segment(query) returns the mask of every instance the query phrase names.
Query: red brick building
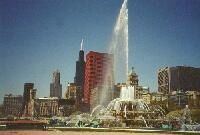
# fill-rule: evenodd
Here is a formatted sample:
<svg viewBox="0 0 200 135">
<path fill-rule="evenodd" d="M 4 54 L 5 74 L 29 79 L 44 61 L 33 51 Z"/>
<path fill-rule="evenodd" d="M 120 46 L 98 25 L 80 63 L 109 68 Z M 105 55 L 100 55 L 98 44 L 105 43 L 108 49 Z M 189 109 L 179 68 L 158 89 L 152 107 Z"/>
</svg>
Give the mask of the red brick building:
<svg viewBox="0 0 200 135">
<path fill-rule="evenodd" d="M 84 103 L 89 105 L 90 103 L 91 90 L 92 90 L 97 87 L 103 85 L 104 81 L 105 78 L 111 82 L 112 85 L 113 81 L 113 56 L 112 54 L 102 53 L 90 51 L 86 56 L 86 63 L 85 76 L 84 93 Z M 109 73 L 109 77 L 108 75 Z"/>
</svg>

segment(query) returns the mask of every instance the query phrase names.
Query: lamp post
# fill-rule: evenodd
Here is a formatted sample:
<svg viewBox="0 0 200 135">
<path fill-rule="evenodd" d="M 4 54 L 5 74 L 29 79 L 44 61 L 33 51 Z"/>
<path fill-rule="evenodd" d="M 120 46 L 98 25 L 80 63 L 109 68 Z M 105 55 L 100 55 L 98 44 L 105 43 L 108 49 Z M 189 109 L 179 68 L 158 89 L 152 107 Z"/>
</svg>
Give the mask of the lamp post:
<svg viewBox="0 0 200 135">
<path fill-rule="evenodd" d="M 181 90 L 178 90 L 177 92 L 178 102 L 178 106 L 181 107 L 181 98 L 182 94 Z"/>
<path fill-rule="evenodd" d="M 188 92 L 184 93 L 186 94 L 187 99 L 187 103 L 190 107 L 191 106 L 191 102 L 190 102 L 192 94 Z"/>
</svg>

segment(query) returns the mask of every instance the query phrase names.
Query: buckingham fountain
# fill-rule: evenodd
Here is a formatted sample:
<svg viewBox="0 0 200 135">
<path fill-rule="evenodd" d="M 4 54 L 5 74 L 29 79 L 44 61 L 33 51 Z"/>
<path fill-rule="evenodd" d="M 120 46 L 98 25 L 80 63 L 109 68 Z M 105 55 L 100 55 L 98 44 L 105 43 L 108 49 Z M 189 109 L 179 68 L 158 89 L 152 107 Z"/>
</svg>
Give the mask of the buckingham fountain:
<svg viewBox="0 0 200 135">
<path fill-rule="evenodd" d="M 172 119 L 166 117 L 166 113 L 162 107 L 158 105 L 151 105 L 147 104 L 141 99 L 136 99 L 135 94 L 136 87 L 129 84 L 130 83 L 126 83 L 121 86 L 120 96 L 118 98 L 114 99 L 108 103 L 106 107 L 102 105 L 98 105 L 92 110 L 90 114 L 85 113 L 77 115 L 73 115 L 66 119 L 65 118 L 66 126 L 71 127 L 96 127 L 94 128 L 101 127 L 110 127 L 115 128 L 113 127 L 136 128 L 154 128 L 161 129 L 159 128 L 177 129 L 181 129 L 181 126 L 189 129 L 191 128 L 190 124 L 186 124 L 182 122 L 180 118 L 176 118 Z M 128 1 L 124 0 L 118 16 L 116 22 L 114 29 L 113 28 L 112 40 L 109 46 L 109 53 L 113 54 L 114 58 L 114 72 L 115 78 L 121 77 L 123 82 L 128 80 L 128 21 Z M 184 117 L 189 117 L 188 108 Z M 106 87 L 101 91 L 107 91 Z M 101 100 L 105 100 L 102 96 Z M 133 69 L 132 71 L 130 74 L 133 74 Z"/>
<path fill-rule="evenodd" d="M 82 114 L 73 116 L 67 124 L 73 123 L 74 120 L 75 125 L 80 127 L 81 126 L 92 126 L 96 127 L 97 125 L 100 127 L 145 127 L 147 128 L 155 126 L 162 122 L 165 116 L 164 110 L 159 106 L 151 106 L 147 105 L 144 101 L 140 99 L 136 99 L 134 94 L 136 89 L 136 87 L 126 83 L 121 86 L 120 96 L 113 100 L 108 103 L 106 107 L 102 105 L 98 105 L 92 110 L 90 115 L 86 114 Z M 114 72 L 115 78 L 120 78 L 123 80 L 117 80 L 120 81 L 126 82 L 128 78 L 128 1 L 124 0 L 115 24 L 113 31 L 112 38 L 111 42 L 109 46 L 109 53 L 113 54 L 114 58 L 113 60 L 114 66 Z M 108 91 L 105 86 L 102 91 Z M 103 104 L 104 97 L 100 98 L 100 99 Z M 106 86 L 106 78 L 105 80 L 105 84 Z M 131 73 L 133 73 L 133 69 Z"/>
<path fill-rule="evenodd" d="M 113 100 L 105 107 L 101 105 L 99 105 L 93 109 L 92 113 L 91 111 L 91 116 L 95 117 L 101 121 L 102 123 L 106 123 L 107 124 L 102 124 L 102 126 L 109 126 L 108 121 L 115 123 L 119 123 L 117 124 L 119 125 L 111 124 L 111 126 L 119 126 L 121 123 L 121 126 L 130 127 L 149 127 L 156 124 L 153 123 L 157 122 L 157 123 L 163 120 L 164 116 L 164 112 L 162 108 L 154 106 L 148 106 L 143 100 L 135 98 L 135 94 L 136 87 L 131 85 L 128 83 L 125 84 L 121 86 L 120 94 L 119 98 L 117 98 Z M 113 54 L 114 56 L 114 73 L 116 79 L 117 77 L 118 81 L 121 81 L 126 82 L 128 78 L 128 2 L 129 1 L 125 0 L 124 1 L 121 8 L 114 27 L 112 36 L 112 40 L 109 46 L 109 53 Z M 107 91 L 107 89 L 103 89 L 102 91 Z M 118 79 L 120 78 L 121 80 Z"/>
</svg>

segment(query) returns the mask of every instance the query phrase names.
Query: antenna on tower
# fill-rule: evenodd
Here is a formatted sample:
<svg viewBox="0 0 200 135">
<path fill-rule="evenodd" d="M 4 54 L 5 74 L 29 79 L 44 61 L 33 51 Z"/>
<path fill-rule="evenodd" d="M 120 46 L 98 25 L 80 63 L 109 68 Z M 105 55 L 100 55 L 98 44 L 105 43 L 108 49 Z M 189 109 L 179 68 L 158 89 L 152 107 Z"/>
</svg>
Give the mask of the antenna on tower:
<svg viewBox="0 0 200 135">
<path fill-rule="evenodd" d="M 83 50 L 83 40 L 82 38 L 81 45 L 81 50 Z"/>
</svg>

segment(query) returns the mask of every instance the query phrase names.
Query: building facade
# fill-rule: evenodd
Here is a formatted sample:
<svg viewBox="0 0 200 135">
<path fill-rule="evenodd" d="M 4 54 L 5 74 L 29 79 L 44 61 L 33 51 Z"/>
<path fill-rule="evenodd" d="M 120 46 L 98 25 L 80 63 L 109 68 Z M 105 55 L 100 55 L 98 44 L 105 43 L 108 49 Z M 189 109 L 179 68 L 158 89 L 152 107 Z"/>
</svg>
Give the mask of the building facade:
<svg viewBox="0 0 200 135">
<path fill-rule="evenodd" d="M 159 92 L 152 92 L 151 95 L 151 102 L 161 102 L 167 100 L 167 95 L 164 94 Z"/>
<path fill-rule="evenodd" d="M 4 110 L 3 104 L 0 104 L 0 118 L 4 116 L 3 110 Z"/>
<path fill-rule="evenodd" d="M 139 85 L 139 81 L 138 76 L 134 70 L 133 66 L 132 69 L 128 76 L 127 84 L 131 86 L 134 86 L 135 88 L 134 95 L 135 99 L 142 99 L 143 97 L 143 93 L 149 93 L 149 88 L 148 87 L 144 87 Z"/>
<path fill-rule="evenodd" d="M 39 98 L 34 100 L 34 111 L 33 116 L 38 117 L 46 117 L 57 116 L 58 112 L 58 97 L 52 97 L 48 98 Z"/>
<path fill-rule="evenodd" d="M 143 94 L 150 93 L 149 87 L 137 86 L 136 89 L 135 95 L 136 99 L 143 99 Z"/>
<path fill-rule="evenodd" d="M 174 91 L 169 94 L 168 95 L 168 107 L 170 110 L 174 110 L 178 108 L 185 108 L 185 105 L 189 105 L 190 108 L 196 108 L 194 109 L 198 108 L 199 110 L 200 106 L 200 92 L 198 91 L 185 91 L 187 92 L 181 91 Z"/>
<path fill-rule="evenodd" d="M 34 83 L 24 83 L 24 88 L 23 99 L 23 103 L 22 110 L 23 110 L 22 114 L 23 116 L 27 116 L 28 115 L 28 111 L 29 105 L 28 107 L 30 100 L 31 90 L 34 89 Z"/>
<path fill-rule="evenodd" d="M 142 98 L 143 100 L 146 104 L 150 104 L 151 102 L 151 93 L 147 92 L 143 92 L 142 94 Z"/>
<path fill-rule="evenodd" d="M 139 81 L 138 76 L 134 70 L 133 66 L 132 68 L 133 69 L 129 72 L 127 82 L 125 83 L 120 83 L 116 84 L 114 88 L 113 95 L 114 99 L 117 98 L 119 98 L 121 93 L 122 93 L 121 91 L 123 86 L 132 86 L 134 89 L 131 94 L 135 96 L 131 96 L 135 98 L 133 99 L 143 99 L 144 95 L 148 95 L 146 94 L 149 93 L 149 89 L 148 87 L 144 87 L 139 85 Z"/>
<path fill-rule="evenodd" d="M 138 86 L 138 82 L 139 82 L 138 76 L 134 70 L 133 66 L 131 70 L 131 71 L 128 76 L 127 84 L 133 86 Z"/>
<path fill-rule="evenodd" d="M 187 101 L 187 103 L 190 107 L 195 108 L 200 108 L 200 92 L 198 91 L 186 91 L 185 94 L 187 98 L 188 103 Z"/>
<path fill-rule="evenodd" d="M 53 76 L 52 83 L 50 85 L 50 97 L 55 97 L 62 98 L 62 84 L 60 82 L 60 72 L 57 70 L 53 72 Z"/>
<path fill-rule="evenodd" d="M 19 95 L 15 95 L 9 94 L 10 95 L 6 95 L 4 96 L 3 107 L 3 114 L 6 116 L 11 115 L 16 116 L 20 116 L 22 112 L 23 96 Z"/>
<path fill-rule="evenodd" d="M 65 98 L 68 99 L 72 99 L 76 100 L 78 96 L 80 90 L 80 86 L 78 86 L 74 83 L 68 83 L 67 88 L 65 94 Z"/>
<path fill-rule="evenodd" d="M 36 117 L 45 117 L 62 116 L 68 116 L 72 113 L 75 112 L 75 101 L 73 100 L 65 99 L 61 99 L 57 97 L 46 97 L 42 98 L 39 98 L 34 100 L 34 105 L 33 116 Z"/>
<path fill-rule="evenodd" d="M 158 77 L 158 91 L 163 93 L 168 94 L 173 91 L 181 90 L 185 92 L 186 91 L 194 90 L 199 91 L 200 91 L 200 68 L 189 67 L 183 66 L 178 66 L 174 67 L 168 67 L 160 69 L 159 68 Z"/>
<path fill-rule="evenodd" d="M 33 116 L 34 110 L 34 100 L 36 99 L 36 95 L 37 89 L 31 89 L 30 92 L 30 98 L 28 99 L 30 99 L 28 103 L 27 110 L 27 114 L 24 116 Z"/>
<path fill-rule="evenodd" d="M 86 65 L 84 58 L 83 42 L 83 39 L 81 43 L 81 48 L 79 52 L 79 58 L 77 62 L 76 60 L 76 71 L 74 79 L 74 84 L 75 82 L 76 86 L 80 87 L 80 90 L 78 95 L 76 95 L 80 97 L 76 97 L 80 100 L 79 101 L 80 104 L 83 100 L 84 96 L 84 90 L 85 74 L 85 63 Z"/>
<path fill-rule="evenodd" d="M 76 105 L 76 109 L 80 111 L 82 111 L 82 101 L 80 100 L 83 100 L 81 97 L 80 93 L 81 94 L 80 90 L 81 92 L 81 87 L 77 85 L 74 83 L 68 83 L 65 94 L 65 98 L 70 100 L 74 100 Z"/>
<path fill-rule="evenodd" d="M 101 87 L 105 90 L 106 88 L 108 93 L 103 93 L 109 98 L 105 99 L 105 102 L 108 102 L 108 100 L 111 100 L 112 96 L 109 91 L 110 90 L 111 90 L 114 85 L 114 81 L 113 66 L 113 56 L 112 54 L 102 53 L 90 51 L 86 56 L 86 64 L 85 75 L 84 94 L 84 103 L 87 104 L 89 109 L 90 103 L 91 90 L 95 89 L 97 87 Z M 102 96 L 100 95 L 99 95 L 100 97 Z"/>
</svg>

